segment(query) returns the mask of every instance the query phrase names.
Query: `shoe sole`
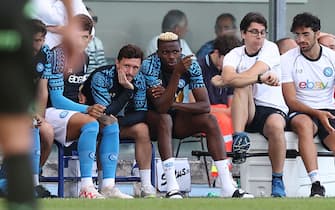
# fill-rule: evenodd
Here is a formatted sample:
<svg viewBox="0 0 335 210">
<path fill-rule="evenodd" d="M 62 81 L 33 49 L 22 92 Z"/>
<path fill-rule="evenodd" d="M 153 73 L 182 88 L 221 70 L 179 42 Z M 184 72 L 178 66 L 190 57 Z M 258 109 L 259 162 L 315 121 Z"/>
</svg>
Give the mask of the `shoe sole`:
<svg viewBox="0 0 335 210">
<path fill-rule="evenodd" d="M 248 136 L 243 136 L 238 139 L 233 141 L 232 151 L 235 153 L 245 153 L 249 150 L 250 146 L 250 140 Z"/>
</svg>

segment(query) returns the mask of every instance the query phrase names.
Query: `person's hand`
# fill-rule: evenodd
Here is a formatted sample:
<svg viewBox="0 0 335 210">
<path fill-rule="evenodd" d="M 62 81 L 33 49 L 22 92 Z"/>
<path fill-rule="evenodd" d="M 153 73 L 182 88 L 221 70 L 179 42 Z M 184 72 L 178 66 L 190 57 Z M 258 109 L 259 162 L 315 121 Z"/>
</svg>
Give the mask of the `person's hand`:
<svg viewBox="0 0 335 210">
<path fill-rule="evenodd" d="M 330 113 L 331 112 L 319 110 L 317 116 L 317 117 L 325 128 L 329 133 L 335 132 L 335 130 L 331 125 L 329 122 L 329 119 L 335 119 L 335 116 Z"/>
<path fill-rule="evenodd" d="M 190 67 L 192 63 L 192 57 L 195 55 L 188 55 L 183 58 L 177 63 L 175 68 L 176 72 L 180 74 L 181 75 L 185 73 Z"/>
<path fill-rule="evenodd" d="M 211 82 L 214 86 L 219 87 L 223 87 L 225 85 L 223 79 L 221 75 L 217 75 L 211 78 Z"/>
<path fill-rule="evenodd" d="M 280 84 L 278 76 L 273 72 L 269 71 L 265 73 L 261 76 L 261 79 L 262 83 L 266 84 L 270 86 L 279 86 Z"/>
<path fill-rule="evenodd" d="M 50 25 L 46 27 L 47 31 L 58 34 L 62 35 L 64 33 L 64 29 L 66 29 L 62 26 L 58 25 Z"/>
<path fill-rule="evenodd" d="M 126 73 L 122 71 L 118 71 L 118 80 L 121 85 L 122 86 L 127 89 L 128 89 L 134 90 L 134 88 L 133 84 L 129 81 L 128 80 L 126 76 Z"/>
<path fill-rule="evenodd" d="M 106 107 L 99 104 L 95 104 L 93 105 L 88 107 L 87 111 L 89 115 L 97 119 L 98 118 L 102 116 L 103 115 L 106 108 Z"/>
<path fill-rule="evenodd" d="M 165 90 L 166 89 L 162 86 L 157 86 L 150 89 L 150 90 L 152 98 L 158 98 L 162 96 Z"/>
<path fill-rule="evenodd" d="M 42 118 L 39 114 L 35 114 L 33 118 L 33 125 L 36 127 L 42 126 L 41 125 L 43 121 Z"/>
</svg>

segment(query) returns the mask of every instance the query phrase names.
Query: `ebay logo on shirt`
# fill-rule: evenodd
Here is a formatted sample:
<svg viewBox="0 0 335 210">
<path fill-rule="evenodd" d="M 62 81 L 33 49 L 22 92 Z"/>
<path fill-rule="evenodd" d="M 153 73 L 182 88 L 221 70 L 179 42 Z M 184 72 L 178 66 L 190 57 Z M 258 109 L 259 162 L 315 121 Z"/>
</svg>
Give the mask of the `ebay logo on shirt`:
<svg viewBox="0 0 335 210">
<path fill-rule="evenodd" d="M 301 89 L 308 89 L 313 90 L 322 89 L 326 89 L 328 84 L 328 82 L 324 83 L 321 81 L 315 81 L 317 82 L 306 80 L 308 81 L 305 81 L 299 82 L 298 87 Z"/>
</svg>

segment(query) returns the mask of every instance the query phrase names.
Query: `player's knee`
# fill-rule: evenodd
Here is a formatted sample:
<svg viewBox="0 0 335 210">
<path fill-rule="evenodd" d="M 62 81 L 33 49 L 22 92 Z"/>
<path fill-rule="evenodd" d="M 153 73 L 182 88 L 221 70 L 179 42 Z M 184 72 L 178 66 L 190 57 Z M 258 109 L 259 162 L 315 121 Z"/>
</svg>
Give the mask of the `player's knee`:
<svg viewBox="0 0 335 210">
<path fill-rule="evenodd" d="M 134 125 L 134 129 L 135 139 L 137 140 L 146 141 L 150 141 L 149 128 L 147 124 L 145 123 L 138 123 Z"/>
<path fill-rule="evenodd" d="M 161 114 L 159 118 L 159 125 L 158 123 L 159 129 L 172 129 L 173 123 L 171 116 L 168 114 Z"/>
</svg>

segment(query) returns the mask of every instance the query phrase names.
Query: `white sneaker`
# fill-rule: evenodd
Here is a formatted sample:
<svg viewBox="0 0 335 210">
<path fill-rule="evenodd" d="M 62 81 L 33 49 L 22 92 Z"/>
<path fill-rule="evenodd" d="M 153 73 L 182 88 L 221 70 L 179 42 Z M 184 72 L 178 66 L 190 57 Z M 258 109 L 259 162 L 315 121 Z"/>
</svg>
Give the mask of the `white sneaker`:
<svg viewBox="0 0 335 210">
<path fill-rule="evenodd" d="M 104 196 L 99 193 L 93 185 L 92 185 L 85 187 L 81 188 L 79 195 L 80 198 L 97 199 L 101 199 L 105 198 Z"/>
<path fill-rule="evenodd" d="M 183 196 L 180 191 L 176 190 L 172 190 L 168 192 L 167 193 L 165 196 L 166 198 L 173 199 L 183 199 Z"/>
<path fill-rule="evenodd" d="M 140 197 L 145 198 L 155 198 L 156 196 L 156 187 L 155 189 L 152 185 L 148 185 L 146 186 L 142 186 L 140 189 Z"/>
<path fill-rule="evenodd" d="M 121 192 L 118 188 L 114 187 L 110 188 L 111 187 L 104 187 L 106 188 L 102 188 L 102 190 L 100 192 L 104 197 L 109 198 L 115 198 L 128 199 L 132 199 L 133 197 L 124 193 Z"/>
</svg>

